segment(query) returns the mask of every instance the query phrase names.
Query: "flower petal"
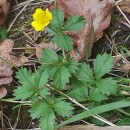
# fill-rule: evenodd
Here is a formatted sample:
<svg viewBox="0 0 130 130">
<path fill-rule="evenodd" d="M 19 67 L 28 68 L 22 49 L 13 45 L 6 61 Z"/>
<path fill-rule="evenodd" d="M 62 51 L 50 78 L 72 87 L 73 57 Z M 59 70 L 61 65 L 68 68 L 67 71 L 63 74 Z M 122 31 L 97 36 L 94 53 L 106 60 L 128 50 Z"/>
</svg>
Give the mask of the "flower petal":
<svg viewBox="0 0 130 130">
<path fill-rule="evenodd" d="M 34 21 L 30 24 L 35 28 L 36 31 L 42 31 L 44 28 L 43 24 L 38 23 L 40 22 Z"/>
<path fill-rule="evenodd" d="M 42 31 L 50 22 L 52 18 L 52 14 L 53 13 L 49 12 L 48 7 L 44 12 L 41 8 L 37 8 L 39 9 L 36 9 L 35 14 L 34 12 L 33 17 L 34 21 L 30 24 L 35 28 L 36 31 Z"/>
<path fill-rule="evenodd" d="M 45 11 L 46 16 L 48 19 L 49 20 L 53 19 L 52 18 L 52 14 L 53 13 L 49 12 L 48 7 Z"/>
<path fill-rule="evenodd" d="M 45 10 L 44 12 L 41 8 L 37 8 L 34 14 L 33 15 L 33 19 L 36 21 L 42 21 L 42 19 L 43 19 L 45 15 Z"/>
<path fill-rule="evenodd" d="M 49 21 L 45 23 L 42 25 L 45 27 L 51 22 Z"/>
</svg>

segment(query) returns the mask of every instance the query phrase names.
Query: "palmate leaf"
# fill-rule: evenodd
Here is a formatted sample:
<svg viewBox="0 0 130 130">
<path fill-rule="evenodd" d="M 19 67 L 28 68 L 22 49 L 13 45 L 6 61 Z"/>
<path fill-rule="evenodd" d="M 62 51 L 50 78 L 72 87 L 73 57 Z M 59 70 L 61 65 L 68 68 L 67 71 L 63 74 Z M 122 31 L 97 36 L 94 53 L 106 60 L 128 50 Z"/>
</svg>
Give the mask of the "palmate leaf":
<svg viewBox="0 0 130 130">
<path fill-rule="evenodd" d="M 112 94 L 116 94 L 117 88 L 118 88 L 117 81 L 114 80 L 110 77 L 111 78 L 107 78 L 101 79 L 97 81 L 96 82 L 95 84 L 98 89 L 98 91 L 99 89 L 101 93 L 102 92 L 104 94 L 108 95 Z"/>
<path fill-rule="evenodd" d="M 54 64 L 57 64 L 59 61 L 59 57 L 55 51 L 54 49 L 44 49 L 42 52 L 42 56 L 41 60 L 44 64 L 45 62 L 45 66 L 47 63 L 47 66 Z"/>
<path fill-rule="evenodd" d="M 49 77 L 48 72 L 47 70 L 42 69 L 42 67 L 39 68 L 38 68 L 32 76 L 34 77 L 34 86 L 33 84 L 34 88 L 34 90 L 33 88 L 34 93 L 36 93 L 40 96 L 44 98 L 52 93 L 49 92 L 49 89 L 43 86 L 48 82 Z"/>
<path fill-rule="evenodd" d="M 60 34 L 59 34 L 55 36 L 51 39 L 52 42 L 56 44 L 60 47 L 62 47 L 60 48 L 66 51 L 69 51 L 73 49 L 73 42 L 71 38 L 67 35 L 63 33 L 62 33 Z"/>
<path fill-rule="evenodd" d="M 69 69 L 69 72 L 73 74 L 77 74 L 77 70 L 80 69 L 78 67 L 79 63 L 75 62 L 74 59 L 73 59 L 69 57 L 67 57 L 67 64 L 66 62 L 65 67 Z"/>
<path fill-rule="evenodd" d="M 77 72 L 77 76 L 79 80 L 84 82 L 93 83 L 94 81 L 93 73 L 89 65 L 88 65 L 84 63 L 85 64 L 81 64 L 79 67 L 79 70 Z"/>
<path fill-rule="evenodd" d="M 55 110 L 58 114 L 59 115 L 63 117 L 63 118 L 67 117 L 71 117 L 69 116 L 73 114 L 73 111 L 72 110 L 74 109 L 70 103 L 66 102 L 61 98 L 58 99 L 55 99 L 54 102 L 54 106 L 53 106 Z"/>
<path fill-rule="evenodd" d="M 125 100 L 120 101 L 116 102 L 115 102 L 99 106 L 92 109 L 88 111 L 85 111 L 74 116 L 63 122 L 55 128 L 58 128 L 64 125 L 74 122 L 87 118 L 94 115 L 99 114 L 110 111 L 116 109 L 122 108 L 125 107 L 129 107 L 130 106 L 130 102 Z"/>
<path fill-rule="evenodd" d="M 72 58 L 68 57 L 67 56 L 65 60 L 63 57 L 59 57 L 53 49 L 44 49 L 42 55 L 42 59 L 41 57 L 43 64 L 42 69 L 43 67 L 43 69 L 48 71 L 49 77 L 53 79 L 53 84 L 54 82 L 55 87 L 62 89 L 64 88 L 67 83 L 69 83 L 69 79 L 73 73 L 74 74 L 75 74 L 77 69 L 78 69 L 78 63 L 74 62 L 74 60 Z"/>
<path fill-rule="evenodd" d="M 44 91 L 44 95 L 41 96 L 44 97 L 50 93 L 45 90 L 43 90 L 43 89 L 45 89 L 45 88 L 42 88 L 48 82 L 48 78 L 50 77 L 48 76 L 48 71 L 44 70 L 40 68 L 36 70 L 35 73 L 32 73 L 25 68 L 21 68 L 21 69 L 19 69 L 19 71 L 16 73 L 16 78 L 18 78 L 20 84 L 23 84 L 21 86 L 17 87 L 17 89 L 14 90 L 14 94 L 13 94 L 15 96 L 16 99 L 26 100 L 25 99 L 29 98 L 34 95 L 35 93 L 39 92 L 40 89 L 42 88 L 42 94 L 43 94 L 43 91 Z M 39 93 L 41 95 L 41 92 Z M 46 92 L 46 93 L 45 93 Z"/>
<path fill-rule="evenodd" d="M 16 78 L 17 78 L 20 84 L 23 84 L 21 86 L 17 87 L 18 88 L 14 90 L 14 94 L 13 94 L 15 97 L 15 99 L 19 99 L 24 100 L 30 97 L 34 94 L 34 77 L 30 74 L 32 73 L 26 70 L 28 69 L 24 68 L 23 68 L 19 69 L 19 70 L 16 74 Z"/>
<path fill-rule="evenodd" d="M 78 80 L 76 76 L 73 75 L 71 79 L 70 80 L 72 84 L 71 87 L 72 85 L 72 89 L 66 94 L 69 96 L 79 102 L 86 101 L 88 98 L 88 88 L 87 84 L 83 82 Z"/>
<path fill-rule="evenodd" d="M 80 87 L 76 87 L 71 91 L 67 94 L 67 95 L 72 98 L 79 102 L 82 102 L 88 100 L 88 88 L 87 87 L 79 86 Z"/>
<path fill-rule="evenodd" d="M 113 64 L 113 56 L 112 58 L 111 54 L 107 54 L 105 53 L 102 55 L 98 55 L 96 58 L 96 60 L 95 58 L 93 62 L 94 66 L 94 72 L 97 80 L 98 79 L 99 79 L 107 73 L 110 72 L 111 68 L 112 70 Z"/>
<path fill-rule="evenodd" d="M 69 83 L 69 79 L 71 76 L 70 72 L 69 71 L 66 67 L 62 66 L 61 66 L 57 67 L 57 68 L 55 72 L 55 73 L 52 78 L 53 78 L 54 82 L 53 80 L 55 86 L 58 88 L 62 89 L 62 87 L 63 89 L 67 82 L 68 83 Z"/>
<path fill-rule="evenodd" d="M 39 91 L 39 95 L 44 98 L 47 98 L 45 97 L 51 94 L 49 89 L 48 88 L 44 88 Z"/>
<path fill-rule="evenodd" d="M 107 96 L 103 94 L 97 89 L 94 90 L 94 91 L 90 93 L 89 99 L 93 101 L 97 101 L 101 102 L 102 100 L 106 100 L 107 98 Z"/>
<path fill-rule="evenodd" d="M 49 31 L 51 36 L 55 36 L 51 39 L 52 42 L 56 44 L 62 49 L 66 51 L 69 51 L 73 49 L 73 40 L 70 38 L 72 37 L 70 37 L 64 33 L 64 31 L 68 31 L 79 30 L 82 28 L 85 23 L 85 19 L 81 16 L 75 16 L 69 17 L 64 26 L 65 27 L 61 27 L 63 26 L 64 18 L 64 12 L 58 9 L 54 9 L 52 13 L 53 17 L 51 22 L 49 26 Z"/>
<path fill-rule="evenodd" d="M 43 115 L 40 119 L 40 126 L 41 130 L 54 130 L 55 124 L 55 115 L 53 109 L 50 108 L 50 110 L 49 108 L 45 115 Z"/>
<path fill-rule="evenodd" d="M 22 68 L 17 71 L 19 72 L 16 72 L 16 77 L 18 80 L 18 82 L 24 86 L 31 86 L 32 82 L 33 79 L 32 74 L 31 72 L 26 69 L 28 68 Z"/>
<path fill-rule="evenodd" d="M 33 75 L 35 79 L 34 80 L 35 87 L 39 89 L 43 87 L 48 81 L 49 75 L 48 76 L 48 71 L 41 68 L 40 68 L 38 69 L 37 69 Z"/>
<path fill-rule="evenodd" d="M 52 12 L 53 17 L 49 26 L 51 30 L 52 30 L 57 33 L 61 31 L 63 25 L 64 19 L 64 12 L 58 9 L 54 9 Z"/>
<path fill-rule="evenodd" d="M 37 119 L 36 118 L 38 119 L 42 117 L 44 115 L 45 116 L 50 108 L 49 104 L 45 103 L 47 102 L 42 101 L 37 103 L 32 104 L 31 109 L 29 111 L 30 114 L 33 119 Z"/>
<path fill-rule="evenodd" d="M 83 27 L 85 23 L 85 19 L 81 16 L 73 16 L 69 17 L 65 23 L 64 27 L 63 28 L 64 31 L 70 31 L 79 30 Z"/>
<path fill-rule="evenodd" d="M 52 71 L 51 74 L 52 75 L 54 76 L 52 77 L 54 81 L 54 85 L 58 88 L 63 89 L 66 84 L 69 83 L 69 78 L 70 78 L 72 74 L 76 74 L 76 70 L 78 70 L 78 63 L 74 62 L 74 60 L 70 58 L 66 59 L 66 62 L 62 64 L 59 66 L 59 64 L 56 68 L 55 66 L 52 70 L 49 71 Z"/>
<path fill-rule="evenodd" d="M 53 129 L 52 130 L 54 129 L 55 121 L 55 116 L 52 108 L 51 105 L 50 105 L 47 103 L 43 101 L 40 101 L 40 102 L 32 104 L 32 106 L 30 110 L 29 109 L 30 116 L 31 114 L 32 119 L 40 119 L 40 126 L 42 130 L 49 130 Z"/>
<path fill-rule="evenodd" d="M 27 87 L 29 86 L 19 86 L 18 88 L 14 90 L 13 97 L 14 95 L 16 100 L 17 99 L 25 100 L 30 97 L 34 94 L 33 86 Z"/>
</svg>

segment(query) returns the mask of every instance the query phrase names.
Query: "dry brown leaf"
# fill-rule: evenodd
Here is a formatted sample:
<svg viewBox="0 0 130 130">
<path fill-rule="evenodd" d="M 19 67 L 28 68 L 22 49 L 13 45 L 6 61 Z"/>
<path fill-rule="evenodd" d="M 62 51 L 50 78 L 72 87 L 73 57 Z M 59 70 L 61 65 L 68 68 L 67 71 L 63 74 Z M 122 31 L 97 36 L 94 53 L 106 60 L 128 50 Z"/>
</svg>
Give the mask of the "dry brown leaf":
<svg viewBox="0 0 130 130">
<path fill-rule="evenodd" d="M 12 0 L 0 0 L 0 25 L 4 24 L 8 13 L 11 1 Z"/>
<path fill-rule="evenodd" d="M 6 96 L 7 94 L 7 89 L 4 87 L 0 87 L 0 99 Z"/>
<path fill-rule="evenodd" d="M 105 29 L 109 26 L 111 18 L 112 6 L 115 1 L 113 0 L 82 0 L 83 1 L 77 0 L 57 0 L 58 6 L 59 8 L 65 12 L 67 16 L 74 15 L 83 15 L 87 20 L 86 19 L 86 24 L 87 24 L 91 25 L 93 22 L 94 31 L 95 35 L 94 36 L 94 41 L 96 41 L 100 38 L 102 37 L 103 31 Z"/>
<path fill-rule="evenodd" d="M 12 82 L 12 76 L 13 72 L 12 70 L 12 66 L 18 66 L 18 67 L 23 65 L 24 63 L 28 61 L 28 60 L 25 56 L 19 57 L 14 56 L 10 54 L 12 51 L 14 43 L 12 40 L 8 39 L 2 42 L 0 42 L 0 86 L 4 84 L 8 84 Z"/>
<path fill-rule="evenodd" d="M 119 2 L 119 5 L 122 11 L 129 13 L 130 13 L 130 0 L 121 0 L 123 1 Z"/>
<path fill-rule="evenodd" d="M 122 65 L 122 68 L 125 73 L 129 73 L 130 71 L 130 63 L 126 63 L 123 67 Z"/>
<path fill-rule="evenodd" d="M 112 6 L 115 1 L 113 0 L 57 0 L 57 2 L 58 8 L 59 8 L 65 12 L 66 16 L 66 17 L 76 15 L 83 15 L 86 19 L 86 23 L 84 27 L 79 31 L 74 31 L 71 33 L 70 31 L 69 35 L 73 38 L 74 42 L 77 47 L 77 51 L 79 52 L 80 58 L 80 59 L 85 57 L 87 56 L 88 58 L 91 53 L 91 51 L 93 44 L 93 43 L 101 38 L 103 34 L 103 30 L 107 28 L 109 26 L 111 19 Z M 77 54 L 72 53 L 75 55 Z M 79 59 L 78 57 L 77 59 Z"/>
<path fill-rule="evenodd" d="M 121 55 L 117 55 L 114 59 L 114 64 L 117 65 L 122 59 L 123 61 L 123 56 Z"/>
<path fill-rule="evenodd" d="M 114 59 L 114 65 L 119 68 L 121 68 L 121 71 L 125 72 L 126 74 L 130 73 L 130 63 L 125 61 L 123 56 L 121 55 L 117 55 Z M 129 56 L 126 52 L 125 54 L 126 60 Z"/>
<path fill-rule="evenodd" d="M 93 26 L 92 22 L 93 24 L 91 14 L 88 10 L 88 16 L 86 18 L 86 23 L 84 27 L 79 31 L 77 31 L 69 32 L 68 35 L 72 37 L 78 52 L 80 53 L 78 53 L 79 57 L 78 55 L 77 60 L 79 60 L 85 57 L 89 57 L 91 53 L 92 45 L 93 47 L 94 37 L 94 30 Z M 70 55 L 73 57 L 76 57 L 74 55 Z"/>
</svg>

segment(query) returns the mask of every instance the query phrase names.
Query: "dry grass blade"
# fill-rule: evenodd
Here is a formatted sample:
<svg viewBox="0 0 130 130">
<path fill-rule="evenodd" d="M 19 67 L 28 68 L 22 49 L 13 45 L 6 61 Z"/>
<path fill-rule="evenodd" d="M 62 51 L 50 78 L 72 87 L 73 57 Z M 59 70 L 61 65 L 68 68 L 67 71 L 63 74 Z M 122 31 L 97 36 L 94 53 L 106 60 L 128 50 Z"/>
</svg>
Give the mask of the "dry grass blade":
<svg viewBox="0 0 130 130">
<path fill-rule="evenodd" d="M 12 22 L 9 27 L 7 31 L 8 32 L 9 32 L 16 20 L 19 16 L 24 10 L 28 5 L 29 3 L 29 1 L 17 15 Z"/>
</svg>

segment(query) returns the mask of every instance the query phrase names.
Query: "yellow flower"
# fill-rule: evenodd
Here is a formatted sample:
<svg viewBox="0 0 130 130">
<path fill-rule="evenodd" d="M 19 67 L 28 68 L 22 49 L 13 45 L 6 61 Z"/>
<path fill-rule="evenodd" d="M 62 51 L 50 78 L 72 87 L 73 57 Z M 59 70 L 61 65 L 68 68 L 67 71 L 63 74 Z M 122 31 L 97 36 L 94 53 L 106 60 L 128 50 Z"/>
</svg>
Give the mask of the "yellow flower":
<svg viewBox="0 0 130 130">
<path fill-rule="evenodd" d="M 30 24 L 35 28 L 36 31 L 41 31 L 49 24 L 52 19 L 52 14 L 53 13 L 49 12 L 48 7 L 44 12 L 41 8 L 37 8 L 34 14 L 33 13 L 33 17 L 34 21 Z"/>
</svg>

